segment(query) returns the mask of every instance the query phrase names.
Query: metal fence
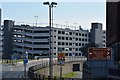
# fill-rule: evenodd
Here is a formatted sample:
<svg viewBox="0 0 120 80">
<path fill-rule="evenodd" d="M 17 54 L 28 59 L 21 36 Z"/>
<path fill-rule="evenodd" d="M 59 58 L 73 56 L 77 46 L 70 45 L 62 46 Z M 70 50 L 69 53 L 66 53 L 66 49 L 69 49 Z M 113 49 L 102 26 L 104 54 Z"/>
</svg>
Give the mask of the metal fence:
<svg viewBox="0 0 120 80">
<path fill-rule="evenodd" d="M 51 80 L 49 75 L 38 74 L 34 72 L 36 71 L 49 66 L 49 62 L 42 62 L 44 63 L 40 64 L 30 67 L 28 71 L 28 77 L 32 79 L 33 80 Z M 66 64 L 67 62 L 78 61 L 84 61 L 88 60 L 84 57 L 68 57 L 70 58 L 66 58 L 65 60 Z M 60 77 L 54 76 L 53 75 L 52 80 L 60 80 Z M 68 79 L 63 78 L 61 79 L 64 80 L 79 80 L 81 79 L 67 78 Z M 55 65 L 57 64 L 57 58 L 54 59 L 52 64 Z"/>
</svg>

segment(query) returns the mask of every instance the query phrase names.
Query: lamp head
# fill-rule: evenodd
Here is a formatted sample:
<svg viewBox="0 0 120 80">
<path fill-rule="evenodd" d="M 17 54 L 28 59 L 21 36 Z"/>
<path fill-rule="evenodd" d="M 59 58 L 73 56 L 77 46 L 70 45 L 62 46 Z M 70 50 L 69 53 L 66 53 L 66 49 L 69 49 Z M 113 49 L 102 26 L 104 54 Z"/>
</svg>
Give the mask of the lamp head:
<svg viewBox="0 0 120 80">
<path fill-rule="evenodd" d="M 49 2 L 43 2 L 44 5 L 49 5 Z"/>
<path fill-rule="evenodd" d="M 51 2 L 51 5 L 57 5 L 57 3 L 55 2 Z"/>
</svg>

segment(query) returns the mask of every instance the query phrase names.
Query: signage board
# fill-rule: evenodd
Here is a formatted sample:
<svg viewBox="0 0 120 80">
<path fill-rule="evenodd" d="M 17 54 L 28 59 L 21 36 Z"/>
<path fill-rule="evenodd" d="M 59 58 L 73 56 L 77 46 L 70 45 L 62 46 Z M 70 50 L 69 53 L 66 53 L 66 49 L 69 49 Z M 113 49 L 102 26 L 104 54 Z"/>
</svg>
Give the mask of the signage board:
<svg viewBox="0 0 120 80">
<path fill-rule="evenodd" d="M 24 64 L 27 64 L 28 63 L 28 59 L 26 57 L 23 61 Z"/>
<path fill-rule="evenodd" d="M 88 59 L 91 60 L 107 60 L 111 59 L 111 57 L 112 53 L 111 48 L 89 48 L 88 51 Z"/>
<path fill-rule="evenodd" d="M 65 54 L 63 53 L 58 53 L 58 65 L 64 65 L 65 63 Z"/>
</svg>

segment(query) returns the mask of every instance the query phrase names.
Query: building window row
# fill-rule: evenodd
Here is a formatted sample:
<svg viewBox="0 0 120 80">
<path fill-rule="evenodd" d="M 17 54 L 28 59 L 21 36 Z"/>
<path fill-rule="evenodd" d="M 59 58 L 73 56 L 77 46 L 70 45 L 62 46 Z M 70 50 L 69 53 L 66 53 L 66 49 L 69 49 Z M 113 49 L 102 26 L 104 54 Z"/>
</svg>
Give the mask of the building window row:
<svg viewBox="0 0 120 80">
<path fill-rule="evenodd" d="M 82 56 L 82 54 L 80 53 L 65 53 L 66 56 L 72 56 L 74 54 L 76 56 Z"/>
<path fill-rule="evenodd" d="M 86 46 L 88 44 L 86 43 L 73 43 L 69 42 L 71 43 L 65 42 L 58 42 L 58 45 L 62 45 L 71 46 L 75 45 L 73 46 Z"/>
<path fill-rule="evenodd" d="M 58 31 L 58 34 L 62 34 L 73 35 L 73 34 L 77 36 L 83 36 L 88 37 L 88 34 L 84 33 L 78 33 L 72 32 L 62 31 Z M 56 32 L 55 29 L 54 32 Z"/>
<path fill-rule="evenodd" d="M 74 38 L 70 37 L 64 37 L 58 36 L 58 40 L 70 40 L 83 41 L 88 41 L 88 39 L 84 38 L 78 38 L 72 37 Z"/>
<path fill-rule="evenodd" d="M 64 47 L 64 49 L 62 46 L 61 50 L 62 48 L 62 51 L 81 51 L 81 48 L 68 48 Z M 56 47 L 53 48 L 56 49 Z M 58 49 L 60 48 L 59 46 Z"/>
</svg>

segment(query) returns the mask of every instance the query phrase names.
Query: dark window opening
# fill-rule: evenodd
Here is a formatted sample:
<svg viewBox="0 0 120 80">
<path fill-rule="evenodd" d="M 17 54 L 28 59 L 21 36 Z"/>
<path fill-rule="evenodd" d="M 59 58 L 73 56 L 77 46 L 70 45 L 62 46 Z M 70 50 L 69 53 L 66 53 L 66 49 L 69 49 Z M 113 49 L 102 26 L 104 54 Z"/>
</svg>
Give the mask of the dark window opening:
<svg viewBox="0 0 120 80">
<path fill-rule="evenodd" d="M 58 34 L 61 34 L 61 31 L 58 31 Z"/>
<path fill-rule="evenodd" d="M 71 35 L 72 35 L 72 32 L 68 33 Z"/>
<path fill-rule="evenodd" d="M 84 34 L 81 35 L 84 36 Z"/>
<path fill-rule="evenodd" d="M 62 31 L 62 34 L 65 34 L 65 31 Z"/>
</svg>

